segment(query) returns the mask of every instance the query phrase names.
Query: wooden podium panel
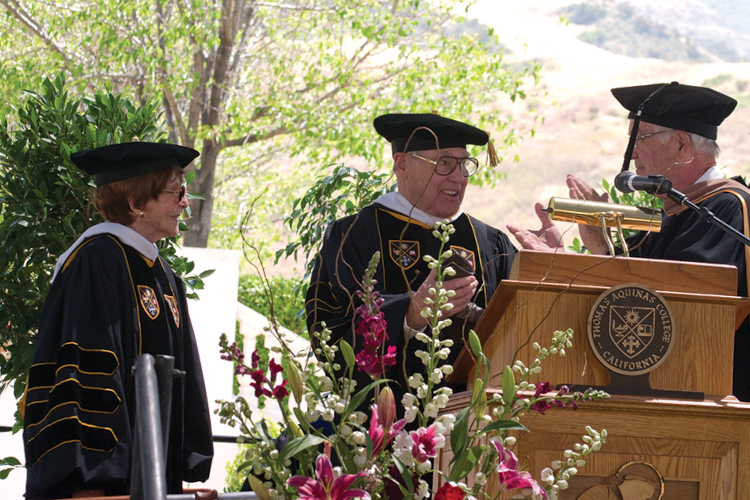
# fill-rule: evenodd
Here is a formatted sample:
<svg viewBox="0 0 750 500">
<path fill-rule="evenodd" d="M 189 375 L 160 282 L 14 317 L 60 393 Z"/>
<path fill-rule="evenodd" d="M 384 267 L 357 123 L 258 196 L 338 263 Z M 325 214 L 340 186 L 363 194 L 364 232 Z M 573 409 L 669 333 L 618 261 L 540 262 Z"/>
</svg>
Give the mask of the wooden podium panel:
<svg viewBox="0 0 750 500">
<path fill-rule="evenodd" d="M 617 497 L 611 494 L 608 498 L 606 484 L 615 485 L 619 482 L 613 474 L 630 461 L 646 462 L 654 466 L 663 477 L 665 488 L 663 500 L 737 500 L 745 498 L 750 490 L 750 474 L 744 473 L 750 465 L 750 404 L 731 401 L 703 401 L 657 400 L 631 396 L 614 396 L 610 401 L 582 403 L 578 410 L 550 408 L 543 416 L 536 413 L 521 420 L 532 432 L 516 434 L 519 439 L 513 450 L 526 469 L 539 481 L 542 470 L 550 465 L 553 460 L 561 460 L 564 449 L 571 449 L 585 434 L 585 424 L 599 431 L 607 428 L 608 438 L 600 451 L 588 456 L 586 465 L 569 481 L 570 488 L 561 492 L 559 499 L 597 500 Z M 470 402 L 471 393 L 456 394 L 444 412 L 456 413 Z M 435 461 L 435 468 L 446 471 L 452 455 L 448 438 Z M 487 486 L 487 492 L 498 491 L 497 479 L 493 477 Z M 500 498 L 509 498 L 518 491 L 504 492 Z M 439 474 L 435 483 L 440 484 Z"/>
<path fill-rule="evenodd" d="M 521 250 L 515 257 L 509 279 L 517 281 L 526 281 L 612 287 L 619 284 L 633 282 L 648 286 L 658 291 L 666 291 L 735 296 L 737 292 L 737 268 L 729 265 L 635 258 L 588 255 Z"/>
<path fill-rule="evenodd" d="M 629 258 L 555 254 L 521 251 L 516 258 L 514 276 L 539 279 L 535 281 L 503 280 L 475 330 L 491 363 L 491 375 L 502 373 L 503 368 L 518 359 L 529 365 L 536 357 L 533 342 L 549 347 L 553 331 L 570 328 L 574 331 L 573 347 L 566 350 L 566 357 L 552 356 L 543 363 L 541 373 L 533 378 L 531 382 L 549 381 L 553 386 L 559 384 L 601 386 L 609 386 L 610 374 L 597 358 L 589 345 L 587 334 L 588 315 L 598 297 L 613 285 L 636 282 L 656 289 L 668 303 L 673 312 L 674 328 L 674 342 L 670 356 L 648 376 L 652 389 L 679 391 L 701 392 L 715 399 L 721 399 L 732 392 L 732 368 L 734 333 L 750 309 L 750 299 L 735 297 L 737 271 L 735 267 Z M 456 375 L 450 381 L 456 381 L 461 375 L 471 388 L 474 362 L 468 349 L 464 349 L 454 365 Z M 690 293 L 683 291 L 691 288 L 690 278 L 693 290 L 700 288 L 699 293 Z M 549 267 L 550 263 L 565 265 L 564 269 Z M 600 285 L 580 284 L 588 281 L 604 282 Z M 568 281 L 559 284 L 553 280 Z"/>
</svg>

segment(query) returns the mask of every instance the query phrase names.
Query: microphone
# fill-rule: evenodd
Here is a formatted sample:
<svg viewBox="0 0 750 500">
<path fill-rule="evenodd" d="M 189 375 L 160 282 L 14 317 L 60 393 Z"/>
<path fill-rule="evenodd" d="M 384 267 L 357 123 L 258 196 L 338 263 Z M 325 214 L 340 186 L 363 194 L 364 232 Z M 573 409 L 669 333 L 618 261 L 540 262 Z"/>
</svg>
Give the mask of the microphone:
<svg viewBox="0 0 750 500">
<path fill-rule="evenodd" d="M 632 172 L 628 171 L 623 171 L 614 178 L 614 183 L 617 190 L 623 193 L 630 193 L 637 190 L 646 192 L 653 195 L 662 194 L 668 194 L 672 189 L 672 182 L 665 177 L 660 175 L 639 176 Z"/>
</svg>

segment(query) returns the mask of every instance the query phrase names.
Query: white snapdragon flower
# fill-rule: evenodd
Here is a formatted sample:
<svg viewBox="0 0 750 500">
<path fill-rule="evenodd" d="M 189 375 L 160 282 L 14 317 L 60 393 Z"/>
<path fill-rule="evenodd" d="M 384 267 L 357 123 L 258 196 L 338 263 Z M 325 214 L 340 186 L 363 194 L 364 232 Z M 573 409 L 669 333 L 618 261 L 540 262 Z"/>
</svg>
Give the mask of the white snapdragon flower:
<svg viewBox="0 0 750 500">
<path fill-rule="evenodd" d="M 417 373 L 409 377 L 408 382 L 410 387 L 416 389 L 423 385 L 423 378 L 421 374 Z"/>
<path fill-rule="evenodd" d="M 412 406 L 416 404 L 417 400 L 416 396 L 414 394 L 410 393 L 405 393 L 402 397 L 401 401 L 403 406 Z"/>
<path fill-rule="evenodd" d="M 432 469 L 432 464 L 430 460 L 426 460 L 426 461 L 420 464 L 418 464 L 416 468 L 417 474 L 422 475 L 426 473 L 430 470 Z"/>
<path fill-rule="evenodd" d="M 439 410 L 439 407 L 435 404 L 431 402 L 432 403 L 428 403 L 425 407 L 425 416 L 432 419 L 436 418 Z"/>
<path fill-rule="evenodd" d="M 333 382 L 330 378 L 326 376 L 322 376 L 319 380 L 320 380 L 320 387 L 322 392 L 327 392 L 333 389 Z"/>
<path fill-rule="evenodd" d="M 353 457 L 353 461 L 356 466 L 361 469 L 366 463 L 367 462 L 367 458 L 366 453 L 356 453 Z M 359 447 L 358 450 L 360 449 Z"/>
<path fill-rule="evenodd" d="M 366 441 L 366 439 L 364 433 L 360 431 L 356 431 L 352 433 L 352 438 L 353 442 L 359 446 L 361 446 L 365 445 Z"/>
<path fill-rule="evenodd" d="M 552 468 L 548 467 L 548 468 L 543 469 L 541 473 L 541 480 L 550 485 L 554 482 L 555 476 L 554 472 L 553 472 Z"/>
<path fill-rule="evenodd" d="M 419 485 L 417 489 L 414 493 L 415 500 L 422 500 L 428 497 L 430 492 L 428 485 L 424 480 L 420 480 Z"/>
<path fill-rule="evenodd" d="M 321 417 L 322 417 L 324 421 L 331 422 L 334 420 L 334 414 L 335 416 L 333 409 L 329 408 L 327 408 L 321 413 Z"/>
<path fill-rule="evenodd" d="M 418 408 L 415 406 L 409 406 L 407 407 L 403 407 L 405 408 L 404 417 L 406 419 L 407 423 L 411 423 L 415 421 L 418 415 Z"/>
<path fill-rule="evenodd" d="M 438 420 L 442 426 L 449 430 L 452 430 L 454 426 L 456 418 L 454 415 L 446 414 L 448 415 L 444 415 Z"/>
</svg>

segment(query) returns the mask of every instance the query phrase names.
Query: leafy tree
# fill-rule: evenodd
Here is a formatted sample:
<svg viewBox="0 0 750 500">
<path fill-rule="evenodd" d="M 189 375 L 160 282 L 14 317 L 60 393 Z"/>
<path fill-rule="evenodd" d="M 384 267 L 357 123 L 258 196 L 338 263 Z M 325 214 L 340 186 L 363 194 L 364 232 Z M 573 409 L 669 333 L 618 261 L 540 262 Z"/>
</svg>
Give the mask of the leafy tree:
<svg viewBox="0 0 750 500">
<path fill-rule="evenodd" d="M 76 168 L 69 157 L 73 152 L 120 142 L 129 142 L 133 137 L 158 142 L 166 137 L 157 127 L 159 116 L 156 105 L 147 102 L 142 106 L 137 106 L 121 95 L 101 92 L 90 98 L 71 99 L 61 75 L 53 82 L 45 79 L 39 93 L 28 91 L 28 100 L 19 106 L 12 122 L 0 120 L 0 326 L 0 369 L 0 391 L 13 381 L 17 398 L 22 393 L 33 353 L 34 336 L 57 259 L 87 228 L 103 220 L 89 201 L 89 190 L 93 185 L 89 176 Z M 192 272 L 193 263 L 177 256 L 174 238 L 159 241 L 161 254 L 180 275 Z M 184 276 L 184 280 L 189 287 L 202 288 L 200 276 Z"/>
<path fill-rule="evenodd" d="M 117 91 L 131 90 L 140 99 L 151 98 L 161 103 L 171 140 L 202 151 L 195 178 L 196 188 L 207 198 L 191 203 L 195 215 L 184 241 L 187 245 L 206 246 L 218 192 L 234 175 L 216 175 L 220 157 L 231 147 L 244 150 L 234 169 L 274 169 L 279 155 L 302 155 L 313 165 L 327 165 L 343 157 L 359 156 L 377 167 L 382 163 L 383 141 L 375 140 L 370 121 L 378 114 L 386 111 L 423 112 L 435 109 L 454 118 L 479 115 L 479 124 L 492 131 L 497 146 L 515 143 L 519 133 L 510 127 L 510 118 L 495 111 L 476 111 L 504 94 L 512 100 L 525 97 L 520 80 L 529 70 L 510 72 L 502 64 L 503 55 L 494 33 L 466 32 L 450 36 L 462 22 L 460 15 L 474 0 L 391 0 L 292 0 L 280 3 L 251 0 L 68 0 L 64 1 L 0 0 L 8 15 L 0 18 L 0 58 L 4 59 L 0 75 L 0 90 L 11 96 L 21 86 L 42 78 L 46 71 L 66 70 L 81 90 L 111 83 Z M 492 172 L 474 181 L 495 179 Z M 529 72 L 536 77 L 536 65 Z"/>
</svg>

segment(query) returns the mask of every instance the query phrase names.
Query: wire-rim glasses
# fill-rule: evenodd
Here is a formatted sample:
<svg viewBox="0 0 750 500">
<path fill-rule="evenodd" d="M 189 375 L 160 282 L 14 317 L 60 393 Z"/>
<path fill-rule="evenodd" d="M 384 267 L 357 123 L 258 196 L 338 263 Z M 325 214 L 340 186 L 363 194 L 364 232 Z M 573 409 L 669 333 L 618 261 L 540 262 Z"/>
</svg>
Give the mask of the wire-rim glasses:
<svg viewBox="0 0 750 500">
<path fill-rule="evenodd" d="M 162 193 L 169 193 L 175 195 L 178 199 L 178 203 L 182 201 L 186 196 L 186 191 L 187 187 L 186 183 L 183 183 L 180 188 L 179 190 L 163 190 Z"/>
<path fill-rule="evenodd" d="M 432 164 L 435 165 L 435 173 L 442 176 L 449 176 L 456 168 L 460 166 L 461 172 L 464 177 L 469 177 L 473 175 L 477 172 L 479 165 L 477 158 L 462 158 L 450 156 L 441 156 L 437 161 L 423 157 L 414 153 L 407 153 L 412 156 Z"/>
</svg>

